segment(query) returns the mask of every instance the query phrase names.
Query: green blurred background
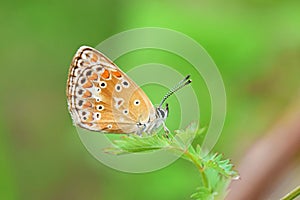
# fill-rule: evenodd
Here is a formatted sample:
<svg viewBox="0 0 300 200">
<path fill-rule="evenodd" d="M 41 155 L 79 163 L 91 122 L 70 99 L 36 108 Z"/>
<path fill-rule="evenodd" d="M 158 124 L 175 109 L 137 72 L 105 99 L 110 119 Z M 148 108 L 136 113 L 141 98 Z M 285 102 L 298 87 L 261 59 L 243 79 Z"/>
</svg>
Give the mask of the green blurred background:
<svg viewBox="0 0 300 200">
<path fill-rule="evenodd" d="M 222 152 L 236 163 L 242 158 L 246 151 L 275 121 L 290 102 L 299 95 L 300 53 L 300 1 L 261 1 L 257 0 L 201 1 L 192 0 L 182 1 L 175 0 L 161 1 L 116 0 L 108 1 L 56 1 L 0 1 L 1 39 L 0 55 L 1 59 L 0 154 L 0 199 L 106 199 L 113 200 L 146 199 L 172 199 L 177 200 L 188 199 L 198 185 L 201 178 L 192 164 L 179 160 L 166 168 L 158 171 L 146 174 L 126 174 L 108 168 L 93 158 L 81 143 L 68 113 L 65 92 L 68 69 L 73 55 L 79 46 L 83 44 L 93 46 L 112 35 L 132 28 L 152 26 L 174 29 L 190 36 L 200 43 L 209 53 L 216 63 L 223 77 L 227 93 L 228 103 L 228 111 L 224 129 L 214 151 Z M 116 63 L 126 71 L 138 63 L 156 62 L 177 65 L 173 57 L 161 55 L 161 51 L 148 51 L 142 53 L 134 52 L 117 60 Z M 208 124 L 210 115 L 209 94 L 204 94 L 201 100 L 201 123 Z M 199 87 L 205 88 L 205 84 L 198 80 Z M 177 122 L 174 117 L 167 123 Z"/>
</svg>

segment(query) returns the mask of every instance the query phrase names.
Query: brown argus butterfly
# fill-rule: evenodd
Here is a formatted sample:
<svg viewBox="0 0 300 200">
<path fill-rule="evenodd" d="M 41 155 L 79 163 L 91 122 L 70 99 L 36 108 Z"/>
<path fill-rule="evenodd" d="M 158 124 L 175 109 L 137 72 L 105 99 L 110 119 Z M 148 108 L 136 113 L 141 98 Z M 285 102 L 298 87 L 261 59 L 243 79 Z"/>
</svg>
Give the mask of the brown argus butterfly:
<svg viewBox="0 0 300 200">
<path fill-rule="evenodd" d="M 74 124 L 88 130 L 106 133 L 114 133 L 127 134 L 132 133 L 140 135 L 144 132 L 151 134 L 155 132 L 162 124 L 165 131 L 169 132 L 165 124 L 165 121 L 168 115 L 168 103 L 164 109 L 162 106 L 168 97 L 181 88 L 191 83 L 190 76 L 187 76 L 170 90 L 163 98 L 159 106 L 155 108 L 143 90 L 109 59 L 94 48 L 86 46 L 81 46 L 73 58 L 69 71 L 67 86 L 67 93 L 68 107 Z"/>
</svg>

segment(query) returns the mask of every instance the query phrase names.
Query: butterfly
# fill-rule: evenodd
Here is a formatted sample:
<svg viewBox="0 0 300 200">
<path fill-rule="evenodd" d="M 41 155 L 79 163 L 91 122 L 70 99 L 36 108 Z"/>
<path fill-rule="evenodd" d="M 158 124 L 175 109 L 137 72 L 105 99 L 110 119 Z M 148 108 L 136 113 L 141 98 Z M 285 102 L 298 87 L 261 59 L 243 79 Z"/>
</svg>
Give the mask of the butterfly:
<svg viewBox="0 0 300 200">
<path fill-rule="evenodd" d="M 183 87 L 191 83 L 190 76 L 187 76 L 170 90 L 163 98 L 158 107 L 154 107 L 150 100 L 140 87 L 131 79 L 115 64 L 111 60 L 94 48 L 86 46 L 82 46 L 77 51 L 72 60 L 69 71 L 66 91 L 69 111 L 75 125 L 88 130 L 106 133 L 112 133 L 127 134 L 131 133 L 140 135 L 144 132 L 148 134 L 154 134 L 162 125 L 166 133 L 170 132 L 164 123 L 169 113 L 168 103 L 163 109 L 162 107 L 168 97 Z"/>
</svg>

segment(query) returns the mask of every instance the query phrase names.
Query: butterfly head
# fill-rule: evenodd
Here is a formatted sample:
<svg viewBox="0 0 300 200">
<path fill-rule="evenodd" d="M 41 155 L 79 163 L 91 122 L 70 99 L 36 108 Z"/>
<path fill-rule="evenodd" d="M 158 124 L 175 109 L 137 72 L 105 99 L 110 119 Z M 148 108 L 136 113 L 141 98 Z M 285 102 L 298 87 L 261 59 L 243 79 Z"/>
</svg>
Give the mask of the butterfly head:
<svg viewBox="0 0 300 200">
<path fill-rule="evenodd" d="M 151 120 L 149 117 L 149 120 L 145 123 L 141 123 L 140 121 L 137 125 L 139 129 L 138 130 L 137 134 L 139 135 L 143 132 L 145 132 L 149 134 L 152 134 L 158 130 L 161 125 L 164 125 L 165 128 L 165 124 L 164 123 L 168 115 L 169 109 L 168 110 L 168 105 L 167 103 L 165 109 L 160 106 L 156 108 L 155 109 L 155 115 L 154 119 Z"/>
<path fill-rule="evenodd" d="M 166 120 L 167 116 L 168 116 L 169 110 L 168 104 L 166 104 L 166 108 L 164 109 L 160 107 L 157 107 L 156 110 L 156 118 L 159 119 Z"/>
</svg>

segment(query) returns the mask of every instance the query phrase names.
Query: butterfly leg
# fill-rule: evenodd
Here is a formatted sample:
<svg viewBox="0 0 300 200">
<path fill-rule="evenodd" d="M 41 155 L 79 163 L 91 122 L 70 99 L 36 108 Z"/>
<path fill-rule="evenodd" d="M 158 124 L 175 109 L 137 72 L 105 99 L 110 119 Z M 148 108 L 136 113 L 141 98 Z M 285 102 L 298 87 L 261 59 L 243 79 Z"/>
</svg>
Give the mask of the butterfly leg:
<svg viewBox="0 0 300 200">
<path fill-rule="evenodd" d="M 137 136 L 138 134 L 138 136 L 142 137 L 142 132 L 140 128 L 136 133 Z"/>
<path fill-rule="evenodd" d="M 137 125 L 139 128 L 136 133 L 138 136 L 142 137 L 143 135 L 144 130 L 145 132 L 146 126 L 145 124 L 138 123 Z"/>
<path fill-rule="evenodd" d="M 165 123 L 163 121 L 163 126 L 165 133 L 170 133 L 170 132 Z"/>
<path fill-rule="evenodd" d="M 163 126 L 165 133 L 165 137 L 168 138 L 169 138 L 169 135 L 170 131 L 167 127 L 165 123 L 163 121 Z"/>
</svg>

